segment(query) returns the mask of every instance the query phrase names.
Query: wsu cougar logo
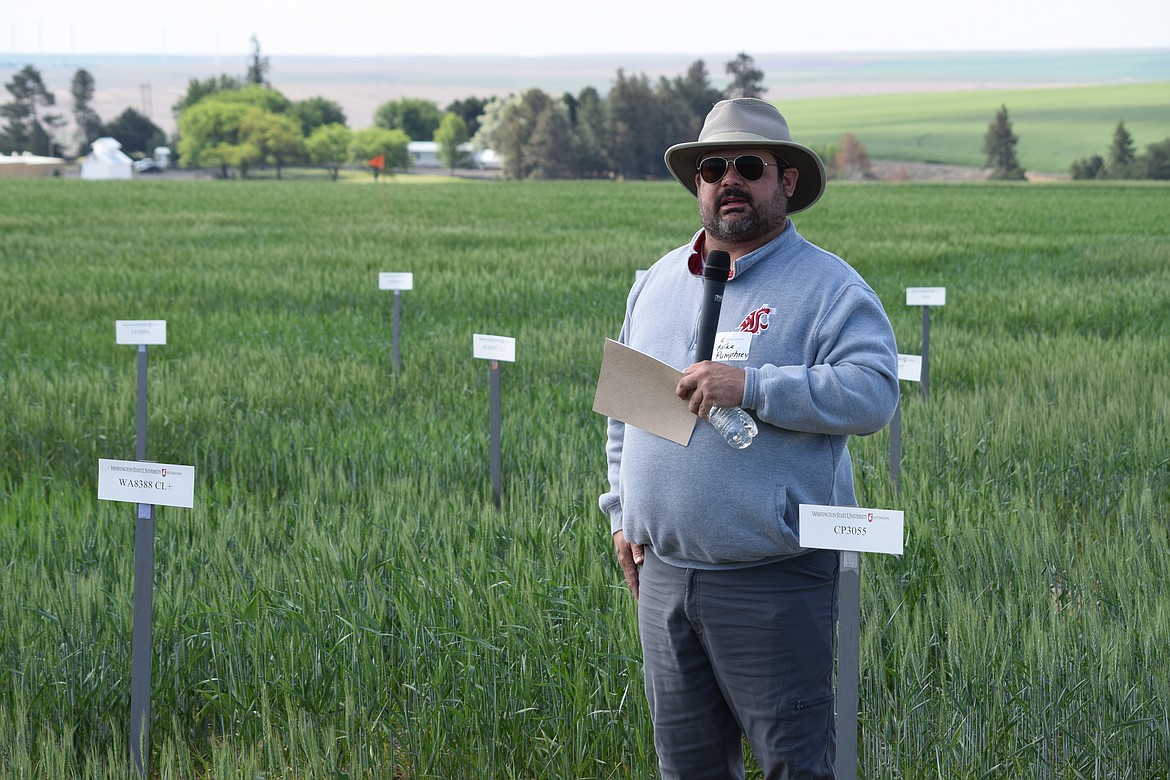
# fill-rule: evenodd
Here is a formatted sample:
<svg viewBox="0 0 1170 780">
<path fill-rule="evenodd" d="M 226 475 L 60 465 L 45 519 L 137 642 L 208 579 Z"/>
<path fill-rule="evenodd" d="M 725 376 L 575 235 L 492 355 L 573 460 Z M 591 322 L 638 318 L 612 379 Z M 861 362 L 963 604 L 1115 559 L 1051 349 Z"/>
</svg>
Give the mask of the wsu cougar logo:
<svg viewBox="0 0 1170 780">
<path fill-rule="evenodd" d="M 739 331 L 750 333 L 758 333 L 767 329 L 769 325 L 769 321 L 771 310 L 769 306 L 764 306 L 757 309 L 746 316 L 739 326 Z"/>
</svg>

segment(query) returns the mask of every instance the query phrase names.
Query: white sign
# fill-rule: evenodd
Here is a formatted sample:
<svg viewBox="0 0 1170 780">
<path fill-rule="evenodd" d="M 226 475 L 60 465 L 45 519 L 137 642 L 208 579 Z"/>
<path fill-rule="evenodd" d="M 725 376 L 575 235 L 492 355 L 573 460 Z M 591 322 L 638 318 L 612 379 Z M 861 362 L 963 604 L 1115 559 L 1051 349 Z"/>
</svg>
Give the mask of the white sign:
<svg viewBox="0 0 1170 780">
<path fill-rule="evenodd" d="M 117 320 L 116 325 L 116 344 L 123 345 L 166 345 L 166 321 L 129 321 Z"/>
<path fill-rule="evenodd" d="M 744 332 L 717 332 L 712 357 L 713 361 L 722 362 L 746 361 L 749 357 L 752 338 L 753 334 Z"/>
<path fill-rule="evenodd" d="M 413 290 L 413 273 L 409 272 L 379 272 L 379 290 Z"/>
<path fill-rule="evenodd" d="M 515 362 L 515 339 L 510 337 L 477 334 L 473 334 L 473 356 L 477 358 L 509 362 Z"/>
<path fill-rule="evenodd" d="M 909 306 L 943 306 L 946 302 L 946 287 L 912 287 L 906 289 L 906 304 Z"/>
<path fill-rule="evenodd" d="M 800 531 L 800 543 L 802 547 L 883 553 L 901 555 L 903 550 L 904 515 L 903 511 L 849 507 L 808 505 L 802 504 L 799 509 Z"/>
<path fill-rule="evenodd" d="M 919 355 L 907 355 L 898 353 L 898 379 L 904 381 L 909 381 L 920 382 L 922 370 L 922 357 Z"/>
<path fill-rule="evenodd" d="M 127 461 L 99 459 L 98 500 L 191 508 L 193 504 L 195 470 L 193 466 L 166 464 L 143 461 Z"/>
</svg>

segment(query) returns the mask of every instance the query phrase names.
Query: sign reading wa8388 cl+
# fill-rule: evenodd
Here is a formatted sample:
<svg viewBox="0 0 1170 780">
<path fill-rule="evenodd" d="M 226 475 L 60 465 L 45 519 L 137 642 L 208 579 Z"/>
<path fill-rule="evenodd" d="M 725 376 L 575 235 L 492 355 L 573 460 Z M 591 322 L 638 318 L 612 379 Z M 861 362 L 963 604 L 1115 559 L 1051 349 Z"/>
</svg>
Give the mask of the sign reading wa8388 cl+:
<svg viewBox="0 0 1170 780">
<path fill-rule="evenodd" d="M 194 466 L 165 464 L 140 461 L 127 461 L 99 459 L 98 499 L 133 503 L 192 508 L 195 476 Z"/>
</svg>

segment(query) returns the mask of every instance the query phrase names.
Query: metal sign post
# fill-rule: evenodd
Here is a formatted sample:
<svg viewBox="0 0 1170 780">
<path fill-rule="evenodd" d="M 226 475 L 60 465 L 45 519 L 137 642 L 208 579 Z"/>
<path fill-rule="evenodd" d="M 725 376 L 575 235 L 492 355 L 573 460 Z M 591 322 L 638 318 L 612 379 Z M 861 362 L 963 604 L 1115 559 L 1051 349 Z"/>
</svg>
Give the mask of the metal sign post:
<svg viewBox="0 0 1170 780">
<path fill-rule="evenodd" d="M 132 644 L 130 749 L 132 766 L 138 777 L 145 778 L 148 766 L 149 749 L 150 688 L 152 669 L 152 614 L 154 562 L 155 514 L 152 504 L 137 504 L 136 518 Z M 136 461 L 146 461 L 148 347 L 142 343 L 138 348 L 137 402 L 136 411 Z"/>
<path fill-rule="evenodd" d="M 489 379 L 490 391 L 489 414 L 490 444 L 489 448 L 490 476 L 494 499 L 494 503 L 497 509 L 501 507 L 501 420 L 500 397 L 500 369 L 498 360 L 490 360 L 489 365 Z"/>
<path fill-rule="evenodd" d="M 901 555 L 903 551 L 904 517 L 902 511 L 851 507 L 803 505 L 799 507 L 801 547 L 840 550 L 838 593 L 837 672 L 836 685 L 836 744 L 835 777 L 839 780 L 857 780 L 860 653 L 860 552 L 874 552 Z"/>
<path fill-rule="evenodd" d="M 153 504 L 138 503 L 136 515 L 132 647 L 130 726 L 130 750 L 132 769 L 139 778 L 146 778 L 149 753 L 150 687 L 152 668 L 152 596 L 153 588 L 155 513 Z M 116 341 L 120 344 L 137 344 L 136 461 L 146 461 L 148 408 L 147 403 L 148 344 L 166 344 L 166 321 L 117 321 L 116 326 Z"/>
<path fill-rule="evenodd" d="M 890 423 L 889 446 L 889 461 L 891 478 L 895 491 L 896 498 L 900 499 L 900 485 L 902 453 L 901 448 L 901 405 L 899 400 Z"/>
<path fill-rule="evenodd" d="M 500 509 L 502 492 L 501 481 L 501 440 L 500 361 L 515 362 L 515 339 L 508 337 L 473 334 L 473 357 L 489 360 L 489 429 L 490 433 L 489 452 L 489 461 L 490 475 L 495 507 Z"/>
<path fill-rule="evenodd" d="M 860 644 L 860 553 L 856 551 L 841 551 L 840 556 L 837 690 L 837 729 L 835 774 L 836 780 L 856 780 L 858 760 L 858 735 Z"/>
<path fill-rule="evenodd" d="M 907 305 L 917 305 L 922 306 L 923 312 L 922 358 L 921 380 L 923 401 L 927 399 L 929 394 L 929 352 L 930 330 L 930 308 L 945 305 L 946 301 L 946 287 L 941 287 L 906 288 Z"/>
<path fill-rule="evenodd" d="M 400 364 L 400 331 L 401 309 L 401 291 L 413 289 L 413 274 L 409 272 L 384 272 L 379 274 L 379 290 L 393 290 L 392 319 L 392 368 L 396 373 Z"/>
<path fill-rule="evenodd" d="M 899 390 L 899 399 L 890 426 L 889 446 L 890 450 L 890 472 L 896 495 L 900 500 L 900 484 L 902 453 L 901 407 Z M 898 354 L 898 381 L 920 381 L 923 371 L 924 360 L 921 356 Z"/>
</svg>

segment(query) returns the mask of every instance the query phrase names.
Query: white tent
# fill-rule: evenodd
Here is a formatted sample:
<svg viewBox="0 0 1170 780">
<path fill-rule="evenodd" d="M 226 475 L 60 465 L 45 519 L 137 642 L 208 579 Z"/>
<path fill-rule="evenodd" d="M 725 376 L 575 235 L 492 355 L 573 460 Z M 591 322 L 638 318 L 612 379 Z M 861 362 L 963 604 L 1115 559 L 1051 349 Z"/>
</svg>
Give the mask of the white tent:
<svg viewBox="0 0 1170 780">
<path fill-rule="evenodd" d="M 101 137 L 92 142 L 92 153 L 86 156 L 81 165 L 81 179 L 132 179 L 132 159 L 121 151 L 121 143 L 110 137 Z"/>
</svg>

